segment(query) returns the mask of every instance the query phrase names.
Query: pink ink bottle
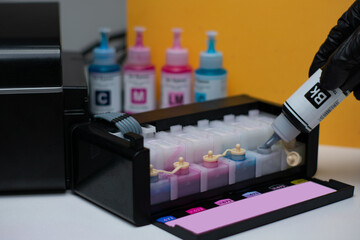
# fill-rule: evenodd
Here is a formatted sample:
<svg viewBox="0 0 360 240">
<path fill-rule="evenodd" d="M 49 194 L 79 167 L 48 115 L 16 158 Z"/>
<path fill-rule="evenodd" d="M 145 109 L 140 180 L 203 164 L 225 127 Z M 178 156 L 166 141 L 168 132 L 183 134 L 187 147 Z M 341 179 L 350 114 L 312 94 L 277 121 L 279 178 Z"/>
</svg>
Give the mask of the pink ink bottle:
<svg viewBox="0 0 360 240">
<path fill-rule="evenodd" d="M 188 50 L 181 47 L 181 41 L 180 36 L 183 29 L 177 28 L 173 28 L 174 37 L 173 44 L 172 48 L 168 48 L 166 52 L 166 65 L 162 67 L 161 78 L 161 107 L 164 108 L 187 104 L 191 103 L 192 95 L 192 78 L 193 72 L 192 68 L 188 63 Z"/>
<path fill-rule="evenodd" d="M 143 45 L 143 33 L 146 29 L 142 27 L 135 27 L 136 35 L 136 42 L 134 46 L 130 47 L 128 54 L 128 59 L 126 64 L 124 67 L 124 111 L 130 114 L 135 113 L 143 112 L 153 110 L 156 108 L 156 97 L 155 90 L 156 92 L 155 67 L 151 63 L 151 59 L 150 48 Z"/>
</svg>

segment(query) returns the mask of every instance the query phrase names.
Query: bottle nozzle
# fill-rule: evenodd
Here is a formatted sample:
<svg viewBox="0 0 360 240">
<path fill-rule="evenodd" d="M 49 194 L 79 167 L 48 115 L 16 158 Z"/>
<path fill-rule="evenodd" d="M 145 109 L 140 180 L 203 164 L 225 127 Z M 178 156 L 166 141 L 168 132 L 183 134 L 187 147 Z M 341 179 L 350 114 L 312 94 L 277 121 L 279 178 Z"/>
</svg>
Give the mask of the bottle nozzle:
<svg viewBox="0 0 360 240">
<path fill-rule="evenodd" d="M 107 28 L 103 27 L 99 29 L 100 33 L 100 45 L 93 50 L 93 64 L 98 65 L 109 65 L 116 64 L 116 56 L 115 49 L 109 46 L 108 41 L 108 34 L 110 31 L 109 27 Z"/>
<path fill-rule="evenodd" d="M 282 139 L 275 133 L 266 141 L 266 143 L 260 146 L 258 146 L 257 150 L 262 153 L 266 154 L 271 153 L 271 146 L 280 140 Z"/>
<path fill-rule="evenodd" d="M 208 40 L 208 48 L 207 53 L 216 53 L 215 46 L 215 37 L 217 36 L 217 32 L 215 31 L 209 31 L 207 32 Z"/>
<path fill-rule="evenodd" d="M 181 37 L 182 29 L 180 28 L 173 28 L 172 31 L 174 33 L 173 46 L 172 48 L 175 49 L 182 49 L 181 44 Z"/>
<path fill-rule="evenodd" d="M 166 52 L 166 65 L 173 66 L 186 66 L 188 63 L 188 50 L 184 48 L 182 48 L 181 43 L 181 37 L 182 29 L 180 28 L 174 28 L 172 29 L 173 35 L 173 45 L 172 47 L 167 49 Z"/>
<path fill-rule="evenodd" d="M 108 47 L 108 36 L 107 36 L 110 31 L 110 29 L 108 28 L 102 28 L 100 29 L 101 37 L 100 48 L 103 49 L 109 48 Z"/>
<path fill-rule="evenodd" d="M 143 42 L 143 33 L 145 30 L 145 28 L 143 27 L 135 27 L 134 29 L 136 33 L 136 38 L 135 47 L 144 47 Z"/>
</svg>

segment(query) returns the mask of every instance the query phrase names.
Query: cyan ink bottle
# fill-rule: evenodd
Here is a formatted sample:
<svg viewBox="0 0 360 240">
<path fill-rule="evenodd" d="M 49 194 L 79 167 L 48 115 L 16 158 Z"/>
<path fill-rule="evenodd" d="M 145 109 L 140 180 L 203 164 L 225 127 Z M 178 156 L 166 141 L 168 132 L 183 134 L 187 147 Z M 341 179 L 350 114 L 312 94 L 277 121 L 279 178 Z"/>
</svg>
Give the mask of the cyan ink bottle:
<svg viewBox="0 0 360 240">
<path fill-rule="evenodd" d="M 142 27 L 135 27 L 136 35 L 136 42 L 134 46 L 130 47 L 128 54 L 128 60 L 124 68 L 124 111 L 131 114 L 153 110 L 156 108 L 155 81 L 155 67 L 151 63 L 151 59 L 150 48 L 143 45 L 143 33 L 146 29 Z"/>
<path fill-rule="evenodd" d="M 174 28 L 173 31 L 174 35 L 173 46 L 172 48 L 168 48 L 166 52 L 166 65 L 162 67 L 161 78 L 161 107 L 163 108 L 176 106 L 190 103 L 192 98 L 192 67 L 188 63 L 188 50 L 181 47 L 180 36 L 182 30 L 179 28 Z"/>
<path fill-rule="evenodd" d="M 195 71 L 195 102 L 201 102 L 214 99 L 223 98 L 227 96 L 227 72 L 222 66 L 223 61 L 223 57 L 222 53 L 215 50 L 215 36 L 218 34 L 214 31 L 207 32 L 208 40 L 208 51 L 201 52 L 200 59 L 200 68 Z"/>
<path fill-rule="evenodd" d="M 121 81 L 120 66 L 116 62 L 115 49 L 108 46 L 107 34 L 109 30 L 105 28 L 101 28 L 101 41 L 100 46 L 94 49 L 93 54 L 93 63 L 88 67 L 89 75 L 89 84 L 90 92 L 89 90 L 90 102 L 90 110 L 92 114 L 96 114 L 108 112 L 121 112 Z"/>
</svg>

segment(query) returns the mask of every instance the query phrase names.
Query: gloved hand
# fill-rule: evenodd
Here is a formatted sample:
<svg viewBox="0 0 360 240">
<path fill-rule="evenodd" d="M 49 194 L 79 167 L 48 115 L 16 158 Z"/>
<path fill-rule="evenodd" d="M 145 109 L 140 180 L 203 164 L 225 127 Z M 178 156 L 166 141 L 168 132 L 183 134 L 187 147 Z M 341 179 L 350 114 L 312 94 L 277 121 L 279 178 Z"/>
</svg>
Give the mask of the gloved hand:
<svg viewBox="0 0 360 240">
<path fill-rule="evenodd" d="M 356 99 L 360 100 L 360 0 L 356 0 L 352 5 L 342 16 L 338 21 L 336 26 L 332 28 L 327 38 L 318 51 L 315 56 L 309 71 L 310 76 L 318 69 L 323 66 L 323 71 L 320 80 L 320 86 L 326 89 L 331 90 L 339 87 L 343 90 L 353 90 Z"/>
</svg>

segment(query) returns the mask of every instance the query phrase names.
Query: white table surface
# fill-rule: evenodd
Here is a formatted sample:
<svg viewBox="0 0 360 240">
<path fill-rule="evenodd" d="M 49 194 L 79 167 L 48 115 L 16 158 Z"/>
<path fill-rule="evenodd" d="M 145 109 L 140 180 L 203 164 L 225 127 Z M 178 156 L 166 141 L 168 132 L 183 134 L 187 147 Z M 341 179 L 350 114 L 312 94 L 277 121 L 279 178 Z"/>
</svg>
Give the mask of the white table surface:
<svg viewBox="0 0 360 240">
<path fill-rule="evenodd" d="M 37 240 L 42 239 L 51 240 L 55 239 L 68 240 L 89 240 L 154 239 L 158 240 L 167 239 L 178 239 L 178 238 L 152 225 L 141 227 L 136 227 L 69 192 L 65 194 L 26 195 L 16 196 L 0 196 L 0 240 Z M 345 240 L 349 239 L 360 240 L 360 149 L 325 146 L 320 146 L 318 170 L 315 177 L 324 180 L 335 179 L 355 186 L 355 197 L 298 215 L 226 238 L 227 239 L 261 240 L 268 239 L 284 240 L 323 239 Z"/>
</svg>

